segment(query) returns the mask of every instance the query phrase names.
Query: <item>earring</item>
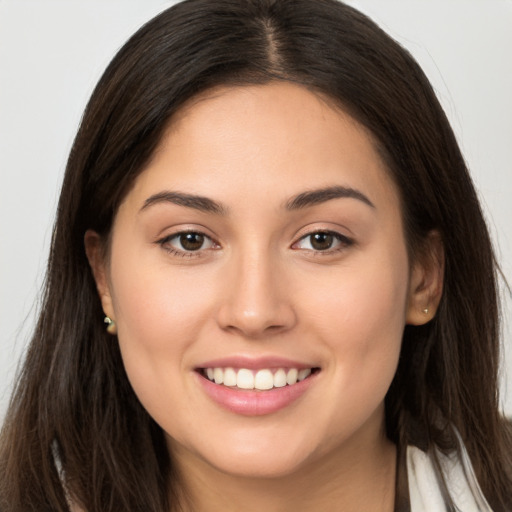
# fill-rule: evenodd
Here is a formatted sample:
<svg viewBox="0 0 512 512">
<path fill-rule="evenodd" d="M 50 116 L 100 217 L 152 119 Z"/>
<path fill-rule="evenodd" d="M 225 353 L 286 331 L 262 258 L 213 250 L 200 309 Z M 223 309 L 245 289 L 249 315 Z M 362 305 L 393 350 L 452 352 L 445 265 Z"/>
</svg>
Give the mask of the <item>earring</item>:
<svg viewBox="0 0 512 512">
<path fill-rule="evenodd" d="M 104 321 L 107 325 L 106 329 L 108 333 L 113 335 L 117 334 L 117 327 L 114 320 L 107 316 L 105 316 Z"/>
<path fill-rule="evenodd" d="M 430 309 L 426 308 L 422 310 L 424 311 L 423 312 L 424 314 L 428 314 L 429 310 Z"/>
</svg>

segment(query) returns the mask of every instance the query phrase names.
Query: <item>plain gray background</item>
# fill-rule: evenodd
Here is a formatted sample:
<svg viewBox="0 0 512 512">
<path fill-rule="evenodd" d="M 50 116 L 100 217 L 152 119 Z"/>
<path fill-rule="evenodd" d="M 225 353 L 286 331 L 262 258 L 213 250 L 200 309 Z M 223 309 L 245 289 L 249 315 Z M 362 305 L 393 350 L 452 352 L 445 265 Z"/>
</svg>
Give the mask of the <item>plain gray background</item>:
<svg viewBox="0 0 512 512">
<path fill-rule="evenodd" d="M 173 2 L 158 0 L 0 0 L 0 423 L 4 414 L 18 362 L 33 328 L 38 294 L 43 278 L 57 198 L 66 160 L 82 111 L 96 81 L 118 48 L 142 23 Z M 505 276 L 512 283 L 512 0 L 360 0 L 349 2 L 368 14 L 413 53 L 431 80 L 455 130 L 481 196 Z M 507 414 L 512 415 L 512 353 L 510 349 L 503 367 L 502 401 Z M 510 292 L 503 287 L 505 307 L 504 345 L 512 345 L 511 323 L 512 311 Z"/>
</svg>

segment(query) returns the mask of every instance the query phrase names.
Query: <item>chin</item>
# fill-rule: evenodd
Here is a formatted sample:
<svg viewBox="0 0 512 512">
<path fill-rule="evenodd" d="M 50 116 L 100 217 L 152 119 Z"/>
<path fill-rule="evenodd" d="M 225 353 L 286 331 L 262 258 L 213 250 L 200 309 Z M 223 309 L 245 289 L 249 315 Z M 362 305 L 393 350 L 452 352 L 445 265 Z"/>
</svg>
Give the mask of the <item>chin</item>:
<svg viewBox="0 0 512 512">
<path fill-rule="evenodd" d="M 207 461 L 220 472 L 233 477 L 257 479 L 274 479 L 285 478 L 299 471 L 306 463 L 303 457 L 292 456 L 286 453 L 274 451 L 272 454 L 265 453 L 253 458 L 242 457 L 238 454 L 231 458 L 227 458 L 220 460 Z"/>
<path fill-rule="evenodd" d="M 213 436 L 208 439 L 202 439 L 197 443 L 184 442 L 177 445 L 176 441 L 171 441 L 169 448 L 174 455 L 183 460 L 188 458 L 190 454 L 194 454 L 197 461 L 226 475 L 244 478 L 283 478 L 298 472 L 311 461 L 319 451 L 314 445 L 310 436 L 276 435 L 275 432 L 253 432 L 249 436 L 247 432 L 237 434 L 232 431 L 230 436 L 215 436 L 215 442 L 211 443 Z"/>
</svg>

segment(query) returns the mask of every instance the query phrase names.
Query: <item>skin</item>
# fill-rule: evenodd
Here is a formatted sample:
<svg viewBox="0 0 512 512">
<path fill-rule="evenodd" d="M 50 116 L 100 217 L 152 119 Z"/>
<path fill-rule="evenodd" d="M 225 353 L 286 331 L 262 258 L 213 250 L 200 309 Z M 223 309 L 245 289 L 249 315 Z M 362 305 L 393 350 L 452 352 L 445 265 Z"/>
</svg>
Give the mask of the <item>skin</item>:
<svg viewBox="0 0 512 512">
<path fill-rule="evenodd" d="M 384 434 L 384 398 L 395 373 L 405 323 L 423 324 L 433 317 L 441 293 L 442 251 L 435 235 L 430 238 L 430 258 L 409 262 L 397 189 L 376 150 L 371 135 L 351 117 L 301 86 L 284 83 L 217 89 L 189 103 L 172 122 L 150 164 L 142 172 L 116 214 L 107 262 L 102 256 L 102 239 L 90 230 L 84 239 L 105 314 L 114 319 L 127 375 L 141 403 L 166 433 L 169 448 L 178 470 L 185 510 L 268 511 L 393 511 L 396 451 Z M 321 369 L 300 399 L 276 412 L 260 416 L 243 416 L 222 408 L 204 393 L 195 370 L 204 361 L 231 356 L 281 356 Z M 288 210 L 285 204 L 303 192 L 335 186 L 356 190 L 372 203 L 353 197 L 340 197 Z M 223 207 L 223 213 L 208 212 L 166 201 L 154 201 L 144 208 L 147 199 L 166 190 L 208 197 Z M 200 250 L 185 253 L 176 234 L 185 230 L 204 233 L 208 237 Z M 315 250 L 310 234 L 329 231 L 340 234 L 329 250 Z"/>
</svg>

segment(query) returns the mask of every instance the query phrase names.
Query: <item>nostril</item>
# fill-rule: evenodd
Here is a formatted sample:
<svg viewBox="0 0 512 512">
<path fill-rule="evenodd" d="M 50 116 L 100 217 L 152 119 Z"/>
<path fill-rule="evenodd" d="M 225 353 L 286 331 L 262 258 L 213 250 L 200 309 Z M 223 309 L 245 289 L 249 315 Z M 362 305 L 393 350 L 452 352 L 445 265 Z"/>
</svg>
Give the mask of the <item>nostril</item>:
<svg viewBox="0 0 512 512">
<path fill-rule="evenodd" d="M 259 338 L 263 335 L 272 335 L 292 327 L 296 324 L 296 315 L 289 296 L 278 294 L 275 289 L 276 284 L 273 279 L 259 279 L 256 284 L 256 277 L 252 280 L 240 278 L 231 293 L 223 299 L 217 312 L 216 319 L 219 326 L 226 331 L 239 334 L 249 338 Z"/>
</svg>

